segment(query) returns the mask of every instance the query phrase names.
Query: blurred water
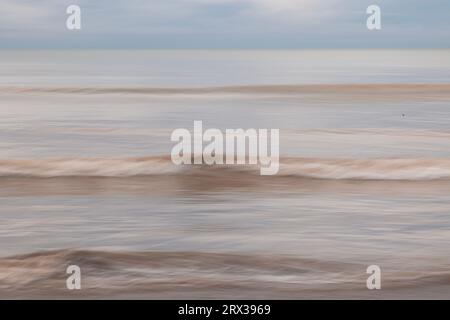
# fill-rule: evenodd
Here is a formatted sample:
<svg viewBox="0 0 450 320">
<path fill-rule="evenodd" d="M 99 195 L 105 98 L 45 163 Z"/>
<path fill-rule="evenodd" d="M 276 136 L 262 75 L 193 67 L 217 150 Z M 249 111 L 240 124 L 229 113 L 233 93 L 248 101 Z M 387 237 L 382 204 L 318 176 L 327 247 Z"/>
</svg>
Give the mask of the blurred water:
<svg viewBox="0 0 450 320">
<path fill-rule="evenodd" d="M 105 94 L 35 92 L 17 93 L 7 87 L 188 87 L 273 84 L 360 83 L 450 83 L 450 54 L 447 50 L 409 51 L 324 51 L 317 51 L 60 51 L 0 51 L 0 160 L 94 157 L 114 158 L 169 155 L 173 143 L 169 141 L 172 130 L 183 127 L 192 130 L 193 120 L 202 120 L 206 128 L 280 128 L 281 155 L 310 158 L 337 159 L 397 158 L 414 159 L 447 159 L 450 155 L 450 114 L 448 93 L 393 96 L 385 92 L 381 96 L 318 94 L 313 97 L 302 94 L 189 94 L 185 95 L 124 93 Z M 365 274 L 365 265 L 378 264 L 399 276 L 406 267 L 415 272 L 413 278 L 438 270 L 448 270 L 450 265 L 450 205 L 448 181 L 352 181 L 247 177 L 212 178 L 155 176 L 128 178 L 98 178 L 68 177 L 51 179 L 0 177 L 0 256 L 67 248 L 109 250 L 130 252 L 142 250 L 254 254 L 273 256 L 279 255 L 361 265 L 361 274 Z"/>
<path fill-rule="evenodd" d="M 188 50 L 137 50 L 133 51 L 55 50 L 26 51 L 2 50 L 0 54 L 0 85 L 103 85 L 164 87 L 275 84 L 358 83 L 448 83 L 450 79 L 450 50 L 445 50 L 247 50 L 209 50 L 204 51 Z"/>
</svg>

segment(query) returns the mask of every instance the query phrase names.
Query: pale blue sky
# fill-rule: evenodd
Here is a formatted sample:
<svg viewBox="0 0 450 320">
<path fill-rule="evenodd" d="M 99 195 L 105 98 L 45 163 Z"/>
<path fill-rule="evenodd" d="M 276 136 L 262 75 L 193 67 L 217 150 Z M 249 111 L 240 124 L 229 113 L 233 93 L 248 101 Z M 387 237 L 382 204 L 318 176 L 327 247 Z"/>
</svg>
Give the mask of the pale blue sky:
<svg viewBox="0 0 450 320">
<path fill-rule="evenodd" d="M 450 48 L 450 0 L 223 0 L 0 0 L 0 48 L 228 48 L 266 48 L 270 49 L 285 48 Z M 65 28 L 66 9 L 69 4 L 78 4 L 82 10 L 82 31 L 70 31 Z M 366 27 L 366 8 L 373 3 L 382 8 L 382 31 L 369 31 Z"/>
</svg>

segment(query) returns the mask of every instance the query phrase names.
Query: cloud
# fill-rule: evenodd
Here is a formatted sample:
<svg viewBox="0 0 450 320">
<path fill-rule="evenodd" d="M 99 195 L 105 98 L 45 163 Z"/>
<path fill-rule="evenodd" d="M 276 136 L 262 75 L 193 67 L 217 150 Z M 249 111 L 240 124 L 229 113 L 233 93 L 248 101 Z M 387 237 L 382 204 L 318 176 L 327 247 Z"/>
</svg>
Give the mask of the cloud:
<svg viewBox="0 0 450 320">
<path fill-rule="evenodd" d="M 351 47 L 393 46 L 450 46 L 449 24 L 450 1 L 438 0 L 378 0 L 382 13 L 383 28 L 381 32 L 368 34 L 365 25 L 366 14 L 365 9 L 374 1 L 362 0 L 118 0 L 114 1 L 104 0 L 0 0 L 0 47 L 30 46 L 55 47 L 151 47 L 191 47 L 195 48 L 216 47 L 270 48 L 285 47 L 333 47 L 343 45 Z M 71 4 L 79 4 L 82 10 L 82 32 L 70 33 L 65 29 L 66 7 Z"/>
<path fill-rule="evenodd" d="M 18 29 L 26 29 L 31 27 L 29 26 L 36 26 L 35 23 L 40 22 L 45 22 L 47 19 L 55 14 L 55 1 L 42 1 L 38 2 L 34 1 L 12 0 L 0 0 L 0 31 L 2 27 L 8 27 Z"/>
</svg>

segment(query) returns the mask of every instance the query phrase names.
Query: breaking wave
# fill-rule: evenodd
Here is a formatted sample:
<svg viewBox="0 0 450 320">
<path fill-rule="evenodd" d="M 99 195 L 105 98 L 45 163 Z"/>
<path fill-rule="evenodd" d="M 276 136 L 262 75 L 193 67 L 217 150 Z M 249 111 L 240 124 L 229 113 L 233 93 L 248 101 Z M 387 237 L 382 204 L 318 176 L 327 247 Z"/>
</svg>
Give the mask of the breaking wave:
<svg viewBox="0 0 450 320">
<path fill-rule="evenodd" d="M 44 251 L 18 256 L 0 258 L 0 298 L 14 299 L 33 298 L 147 298 L 248 298 L 314 298 L 348 297 L 373 299 L 373 294 L 367 296 L 365 266 L 355 263 L 300 258 L 287 255 L 271 255 L 232 253 L 221 253 L 186 251 L 95 251 L 64 249 L 55 251 Z M 414 298 L 428 296 L 434 292 L 428 288 L 442 288 L 437 297 L 448 297 L 449 273 L 447 269 L 426 270 L 411 270 L 406 274 L 402 268 L 385 271 L 384 297 Z M 66 290 L 66 268 L 70 265 L 78 265 L 82 270 L 81 290 Z"/>
<path fill-rule="evenodd" d="M 433 158 L 427 159 L 398 159 L 394 158 L 378 159 L 294 159 L 290 158 L 281 164 L 282 172 L 283 175 L 301 176 L 305 177 L 325 179 L 350 179 L 373 180 L 427 180 L 446 179 L 450 178 L 450 159 L 437 159 Z"/>
<path fill-rule="evenodd" d="M 248 175 L 260 175 L 259 165 L 185 165 L 177 166 L 172 163 L 169 156 L 153 156 L 151 157 L 119 158 L 70 158 L 48 159 L 18 160 L 0 160 L 0 177 L 37 177 L 41 178 L 62 177 L 124 177 L 178 175 L 219 176 Z M 442 158 L 406 159 L 395 158 L 373 159 L 330 159 L 291 157 L 280 159 L 280 169 L 277 176 L 286 177 L 298 177 L 324 179 L 397 180 L 427 180 L 450 179 L 450 159 Z"/>
</svg>

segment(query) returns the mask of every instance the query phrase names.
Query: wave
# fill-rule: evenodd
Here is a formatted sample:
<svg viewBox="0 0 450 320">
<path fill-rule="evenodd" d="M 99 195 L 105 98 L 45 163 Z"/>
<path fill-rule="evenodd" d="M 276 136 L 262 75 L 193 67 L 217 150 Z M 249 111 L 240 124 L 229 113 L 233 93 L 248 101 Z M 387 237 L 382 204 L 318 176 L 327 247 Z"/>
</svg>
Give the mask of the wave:
<svg viewBox="0 0 450 320">
<path fill-rule="evenodd" d="M 303 258 L 290 255 L 273 255 L 253 253 L 221 253 L 190 251 L 99 251 L 63 249 L 54 251 L 44 251 L 16 256 L 0 258 L 0 298 L 177 298 L 234 298 L 259 298 L 321 298 L 348 297 L 373 299 L 374 295 L 365 288 L 366 278 L 366 265 L 355 263 Z M 448 296 L 450 275 L 448 269 L 435 265 L 431 270 L 409 269 L 407 273 L 402 266 L 388 268 L 383 274 L 383 297 L 400 297 L 404 298 L 425 297 L 437 292 L 440 297 Z M 66 290 L 66 280 L 69 276 L 65 270 L 70 265 L 78 265 L 81 271 L 81 290 Z"/>
<path fill-rule="evenodd" d="M 21 94 L 32 93 L 69 94 L 140 94 L 161 95 L 192 94 L 196 95 L 209 94 L 315 94 L 344 94 L 369 95 L 383 99 L 382 94 L 399 95 L 405 97 L 414 96 L 415 100 L 419 95 L 450 96 L 450 84 L 443 83 L 441 84 L 326 84 L 288 85 L 284 84 L 278 85 L 250 85 L 228 86 L 206 87 L 103 87 L 99 86 L 85 87 L 81 86 L 73 87 L 56 86 L 42 87 L 20 86 L 0 86 L 0 93 L 10 93 Z"/>
<path fill-rule="evenodd" d="M 212 296 L 232 297 L 238 295 L 265 292 L 267 296 L 298 288 L 314 287 L 319 283 L 317 279 L 321 273 L 322 282 L 333 282 L 340 264 L 280 256 L 274 257 L 265 255 L 199 252 L 176 252 L 162 251 L 158 252 L 110 251 L 64 250 L 38 252 L 25 255 L 9 257 L 0 259 L 0 298 L 31 297 L 36 296 L 63 297 L 92 296 L 109 297 L 117 295 L 121 296 L 162 298 L 166 293 L 170 298 L 186 296 L 199 298 Z M 68 276 L 65 271 L 68 265 L 78 265 L 81 270 L 81 290 L 73 292 L 67 290 L 65 280 Z M 346 276 L 341 281 L 352 281 Z"/>
<path fill-rule="evenodd" d="M 134 158 L 76 158 L 54 159 L 16 160 L 0 160 L 0 176 L 7 177 L 15 177 L 19 176 L 34 177 L 65 177 L 70 176 L 93 177 L 127 177 L 145 175 L 155 175 L 174 174 L 182 168 L 177 167 L 172 164 L 169 157 L 136 157 Z"/>
<path fill-rule="evenodd" d="M 290 158 L 280 165 L 283 176 L 284 175 L 300 176 L 312 178 L 329 179 L 350 179 L 373 180 L 425 180 L 450 179 L 450 159 L 438 159 L 434 158 L 426 159 L 398 159 L 394 158 L 378 159 L 294 159 Z"/>
<path fill-rule="evenodd" d="M 211 176 L 215 177 L 222 176 L 249 175 L 255 176 L 260 174 L 259 165 L 185 165 L 177 166 L 172 163 L 169 156 L 154 156 L 150 157 L 120 158 L 73 158 L 18 160 L 0 160 L 0 177 L 34 177 L 41 178 L 64 177 L 126 177 L 180 175 Z M 285 177 L 296 177 L 341 180 L 349 179 L 368 180 L 427 180 L 450 179 L 450 159 L 446 158 L 403 159 L 397 158 L 369 159 L 332 159 L 288 157 L 280 159 L 280 170 L 276 176 Z"/>
</svg>

